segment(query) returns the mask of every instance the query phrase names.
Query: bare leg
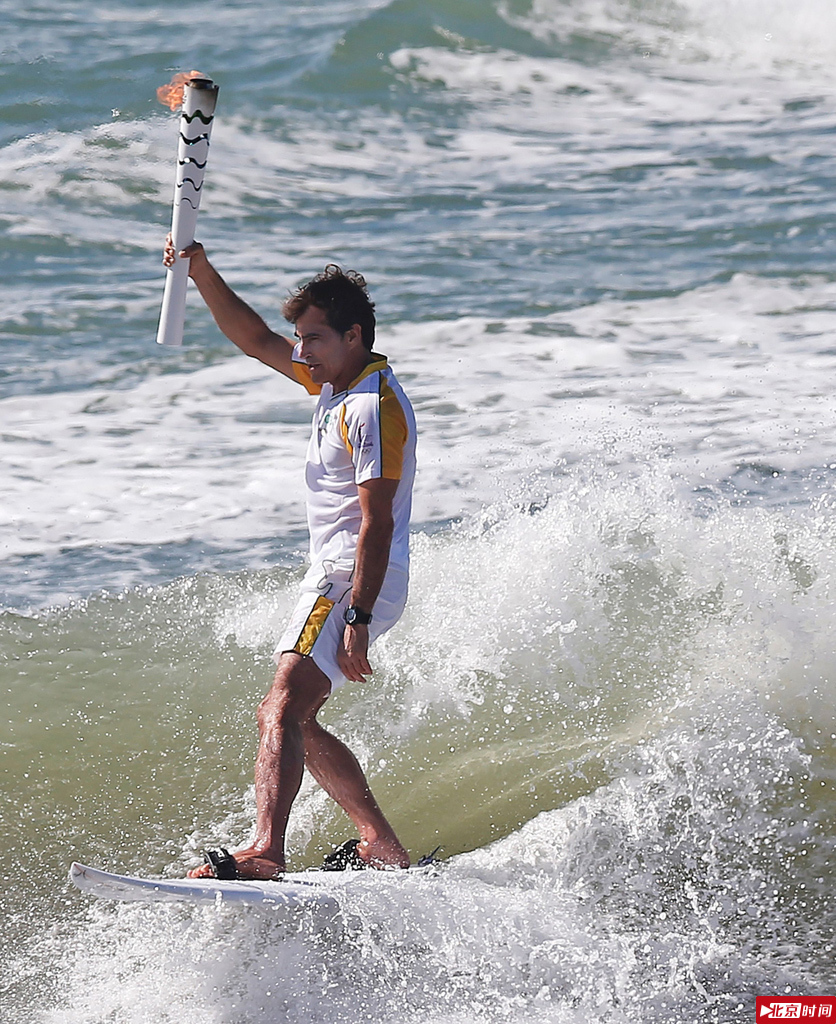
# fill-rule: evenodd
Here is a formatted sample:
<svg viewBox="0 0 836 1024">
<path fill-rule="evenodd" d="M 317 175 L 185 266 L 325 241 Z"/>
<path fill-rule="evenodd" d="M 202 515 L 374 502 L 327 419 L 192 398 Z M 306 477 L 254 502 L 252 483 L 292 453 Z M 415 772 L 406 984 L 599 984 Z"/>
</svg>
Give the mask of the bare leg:
<svg viewBox="0 0 836 1024">
<path fill-rule="evenodd" d="M 359 855 L 373 867 L 409 867 L 409 856 L 377 804 L 361 768 L 352 752 L 336 737 L 324 729 L 312 714 L 302 725 L 306 766 L 320 786 L 341 806 L 356 826 L 360 834 Z"/>
<path fill-rule="evenodd" d="M 313 716 L 330 693 L 330 682 L 312 660 L 288 652 L 282 656 L 272 687 L 258 708 L 259 746 L 255 770 L 256 803 L 257 811 L 255 839 L 251 847 L 235 852 L 234 856 L 241 876 L 249 878 L 271 878 L 285 870 L 285 835 L 291 807 L 301 785 L 305 754 L 302 725 Z M 205 865 L 190 872 L 188 877 L 207 877 L 213 874 L 211 866 Z"/>
</svg>

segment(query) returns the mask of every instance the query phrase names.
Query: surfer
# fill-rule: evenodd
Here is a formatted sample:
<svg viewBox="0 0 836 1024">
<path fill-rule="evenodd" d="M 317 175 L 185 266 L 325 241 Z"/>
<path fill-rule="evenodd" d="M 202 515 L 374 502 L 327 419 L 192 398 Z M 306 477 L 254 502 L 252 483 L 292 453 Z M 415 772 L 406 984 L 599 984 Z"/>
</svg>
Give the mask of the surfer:
<svg viewBox="0 0 836 1024">
<path fill-rule="evenodd" d="M 295 327 L 295 341 L 276 333 L 230 288 L 208 260 L 202 244 L 195 242 L 178 255 L 190 260 L 190 274 L 221 331 L 242 350 L 318 396 L 306 461 L 306 497 L 311 565 L 302 582 L 298 603 L 274 652 L 277 669 L 272 686 L 258 709 L 259 744 L 255 770 L 257 820 L 253 845 L 235 852 L 207 851 L 207 864 L 188 872 L 191 877 L 273 878 L 285 871 L 285 834 L 290 810 L 300 788 L 304 766 L 349 816 L 360 834 L 332 854 L 331 867 L 409 867 L 409 856 L 379 807 L 355 756 L 339 739 L 322 727 L 315 717 L 332 692 L 346 680 L 361 682 L 370 674 L 369 644 L 398 621 L 406 603 L 408 575 L 408 529 L 415 464 L 415 423 L 412 408 L 383 355 L 374 352 L 375 314 L 362 275 L 331 265 L 287 298 L 281 312 Z M 170 236 L 163 257 L 167 267 L 175 260 Z"/>
</svg>

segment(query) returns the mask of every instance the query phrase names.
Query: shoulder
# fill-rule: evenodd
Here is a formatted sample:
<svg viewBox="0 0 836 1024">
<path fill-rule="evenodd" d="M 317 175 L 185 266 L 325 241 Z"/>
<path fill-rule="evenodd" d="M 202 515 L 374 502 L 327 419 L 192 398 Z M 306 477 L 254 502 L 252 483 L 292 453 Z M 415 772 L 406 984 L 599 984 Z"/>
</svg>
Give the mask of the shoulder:
<svg viewBox="0 0 836 1024">
<path fill-rule="evenodd" d="M 384 361 L 379 365 L 372 366 L 346 393 L 345 402 L 347 413 L 352 416 L 370 416 L 376 419 L 394 417 L 401 420 L 411 420 L 413 417 L 410 403 L 392 371 Z"/>
<path fill-rule="evenodd" d="M 301 346 L 297 343 L 294 347 L 291 356 L 291 370 L 294 378 L 307 390 L 309 394 L 316 395 L 320 394 L 322 390 L 321 385 L 315 384 L 312 380 L 309 368 L 301 356 L 300 352 Z"/>
</svg>

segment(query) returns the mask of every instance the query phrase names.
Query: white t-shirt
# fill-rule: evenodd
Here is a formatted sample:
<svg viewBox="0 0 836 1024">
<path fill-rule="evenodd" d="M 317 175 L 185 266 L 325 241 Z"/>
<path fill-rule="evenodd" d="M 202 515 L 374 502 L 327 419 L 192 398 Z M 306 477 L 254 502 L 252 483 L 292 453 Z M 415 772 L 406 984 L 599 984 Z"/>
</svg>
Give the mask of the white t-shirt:
<svg viewBox="0 0 836 1024">
<path fill-rule="evenodd" d="M 335 394 L 331 384 L 317 385 L 311 379 L 308 367 L 300 358 L 298 344 L 295 349 L 293 366 L 296 377 L 310 393 L 320 395 L 313 418 L 306 467 L 307 512 L 310 537 L 310 554 L 313 572 L 327 563 L 329 569 L 352 572 L 362 518 L 357 485 L 380 477 L 399 481 L 393 504 L 394 529 L 389 558 L 389 569 L 409 570 L 409 524 L 415 468 L 416 429 L 413 409 L 384 356 L 373 353 L 373 360 L 345 391 Z"/>
</svg>

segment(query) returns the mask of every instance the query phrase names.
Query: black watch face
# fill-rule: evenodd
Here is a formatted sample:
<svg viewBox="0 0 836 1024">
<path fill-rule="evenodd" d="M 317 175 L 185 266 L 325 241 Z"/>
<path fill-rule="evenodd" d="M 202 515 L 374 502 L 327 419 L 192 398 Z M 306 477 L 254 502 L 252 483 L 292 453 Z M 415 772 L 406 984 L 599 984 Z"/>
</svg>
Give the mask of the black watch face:
<svg viewBox="0 0 836 1024">
<path fill-rule="evenodd" d="M 349 625 L 358 624 L 368 624 L 371 620 L 371 615 L 367 615 L 356 608 L 352 606 L 348 607 L 344 615 L 345 622 Z"/>
</svg>

